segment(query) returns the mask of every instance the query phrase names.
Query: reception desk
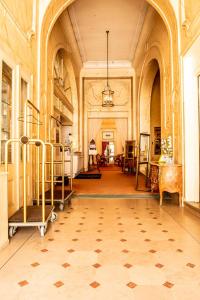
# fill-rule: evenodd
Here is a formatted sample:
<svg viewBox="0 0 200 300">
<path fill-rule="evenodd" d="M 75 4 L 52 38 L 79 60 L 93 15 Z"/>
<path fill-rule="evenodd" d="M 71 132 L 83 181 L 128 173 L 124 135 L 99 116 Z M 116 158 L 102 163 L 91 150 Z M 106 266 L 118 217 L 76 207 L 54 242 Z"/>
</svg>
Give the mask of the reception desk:
<svg viewBox="0 0 200 300">
<path fill-rule="evenodd" d="M 159 190 L 160 196 L 160 205 L 162 205 L 163 197 L 163 192 L 175 193 L 179 193 L 179 202 L 180 206 L 183 206 L 182 191 L 182 165 L 178 164 L 160 164 L 155 162 L 151 162 L 150 165 L 150 169 L 151 191 L 154 192 L 158 192 Z"/>
</svg>

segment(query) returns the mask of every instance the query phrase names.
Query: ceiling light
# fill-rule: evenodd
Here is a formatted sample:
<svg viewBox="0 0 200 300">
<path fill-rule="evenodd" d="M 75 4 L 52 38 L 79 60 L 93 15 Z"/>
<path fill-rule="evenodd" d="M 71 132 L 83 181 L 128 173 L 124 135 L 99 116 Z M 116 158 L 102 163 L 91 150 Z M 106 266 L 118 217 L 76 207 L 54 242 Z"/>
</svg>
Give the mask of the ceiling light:
<svg viewBox="0 0 200 300">
<path fill-rule="evenodd" d="M 109 84 L 109 74 L 108 57 L 108 43 L 109 31 L 106 31 L 107 39 L 107 79 L 106 86 L 102 92 L 102 106 L 105 107 L 113 107 L 114 105 L 113 100 L 114 90 L 113 92 Z"/>
</svg>

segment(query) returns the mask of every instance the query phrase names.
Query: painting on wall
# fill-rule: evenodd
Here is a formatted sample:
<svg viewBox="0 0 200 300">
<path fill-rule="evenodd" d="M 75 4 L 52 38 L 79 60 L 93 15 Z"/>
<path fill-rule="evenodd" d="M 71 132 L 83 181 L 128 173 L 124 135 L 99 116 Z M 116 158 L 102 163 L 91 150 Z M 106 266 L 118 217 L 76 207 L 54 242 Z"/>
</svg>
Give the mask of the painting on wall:
<svg viewBox="0 0 200 300">
<path fill-rule="evenodd" d="M 161 127 L 154 127 L 154 154 L 157 155 L 161 155 Z"/>
<path fill-rule="evenodd" d="M 102 139 L 105 140 L 113 140 L 114 138 L 114 131 L 103 131 L 102 134 Z"/>
</svg>

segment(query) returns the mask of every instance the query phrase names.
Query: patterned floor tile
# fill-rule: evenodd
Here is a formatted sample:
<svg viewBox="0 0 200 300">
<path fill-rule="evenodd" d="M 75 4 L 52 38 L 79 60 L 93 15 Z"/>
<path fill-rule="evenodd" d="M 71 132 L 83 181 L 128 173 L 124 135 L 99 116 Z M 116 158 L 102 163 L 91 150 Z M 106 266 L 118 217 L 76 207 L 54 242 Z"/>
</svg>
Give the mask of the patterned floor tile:
<svg viewBox="0 0 200 300">
<path fill-rule="evenodd" d="M 61 281 L 58 281 L 54 283 L 54 286 L 57 288 L 59 288 L 63 286 L 65 284 Z"/>
<path fill-rule="evenodd" d="M 136 287 L 138 285 L 133 282 L 129 282 L 127 285 L 128 287 L 132 289 Z"/>
<path fill-rule="evenodd" d="M 62 267 L 66 268 L 70 267 L 70 264 L 69 263 L 65 263 L 61 265 L 63 266 Z"/>
<path fill-rule="evenodd" d="M 175 285 L 172 283 L 167 281 L 162 285 L 168 288 L 171 288 Z"/>
<path fill-rule="evenodd" d="M 97 263 L 92 266 L 95 268 L 100 268 L 101 266 L 101 265 Z"/>
<path fill-rule="evenodd" d="M 32 267 L 36 267 L 40 265 L 38 262 L 35 262 L 31 264 Z"/>
<path fill-rule="evenodd" d="M 96 288 L 100 286 L 101 285 L 97 282 L 95 281 L 90 284 L 90 285 L 92 288 Z"/>
<path fill-rule="evenodd" d="M 30 283 L 26 280 L 25 280 L 18 282 L 18 285 L 21 287 L 23 287 L 29 284 Z"/>
</svg>

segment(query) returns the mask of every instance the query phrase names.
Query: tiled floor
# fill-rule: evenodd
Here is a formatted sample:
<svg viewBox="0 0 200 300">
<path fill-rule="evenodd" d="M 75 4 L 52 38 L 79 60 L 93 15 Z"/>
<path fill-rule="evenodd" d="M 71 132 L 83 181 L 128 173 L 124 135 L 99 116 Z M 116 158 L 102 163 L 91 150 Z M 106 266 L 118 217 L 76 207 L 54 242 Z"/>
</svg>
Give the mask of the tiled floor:
<svg viewBox="0 0 200 300">
<path fill-rule="evenodd" d="M 50 225 L 45 238 L 40 238 L 38 230 L 24 229 L 19 231 L 12 240 L 8 248 L 0 253 L 0 299 L 50 299 L 93 300 L 99 299 L 117 300 L 132 299 L 145 300 L 180 299 L 196 300 L 200 298 L 200 219 L 175 206 L 167 206 L 159 207 L 156 200 L 150 199 L 77 199 L 72 200 L 72 208 L 59 213 L 58 221 Z"/>
</svg>

